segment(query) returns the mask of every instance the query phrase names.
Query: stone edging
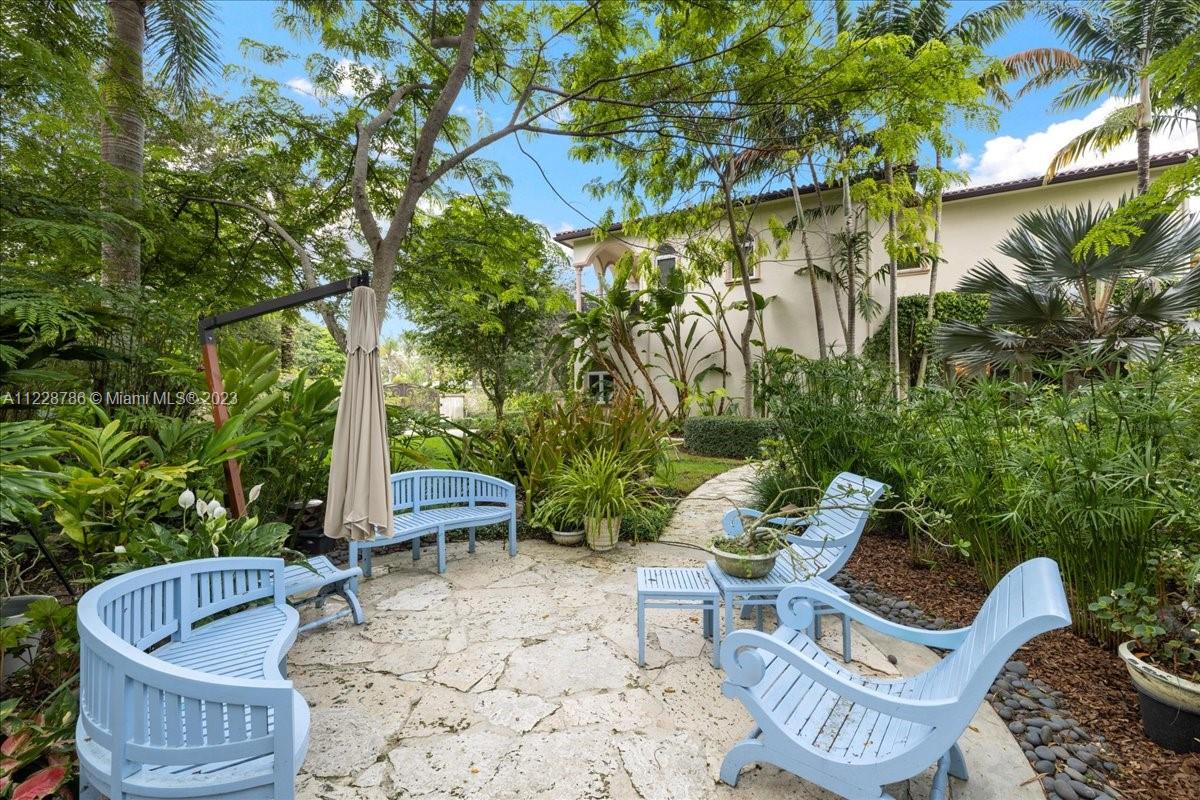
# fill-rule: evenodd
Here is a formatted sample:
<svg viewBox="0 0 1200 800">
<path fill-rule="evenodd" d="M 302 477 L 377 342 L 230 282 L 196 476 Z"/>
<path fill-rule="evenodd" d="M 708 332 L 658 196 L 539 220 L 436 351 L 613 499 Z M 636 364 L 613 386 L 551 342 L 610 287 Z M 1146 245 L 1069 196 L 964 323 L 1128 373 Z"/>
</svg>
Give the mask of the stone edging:
<svg viewBox="0 0 1200 800">
<path fill-rule="evenodd" d="M 1063 707 L 1062 693 L 1054 690 L 1041 680 L 1028 678 L 1028 668 L 1022 661 L 1008 661 L 990 689 L 987 698 L 1019 744 L 1036 773 L 1049 800 L 1112 800 L 1121 796 L 1109 783 L 1109 776 L 1119 768 L 1105 757 L 1104 736 L 1091 736 Z M 881 591 L 872 583 L 858 581 L 843 572 L 833 578 L 832 582 L 848 592 L 855 603 L 891 621 L 913 627 L 935 630 L 949 627 L 944 618 L 928 615 L 909 601 L 900 599 Z"/>
</svg>

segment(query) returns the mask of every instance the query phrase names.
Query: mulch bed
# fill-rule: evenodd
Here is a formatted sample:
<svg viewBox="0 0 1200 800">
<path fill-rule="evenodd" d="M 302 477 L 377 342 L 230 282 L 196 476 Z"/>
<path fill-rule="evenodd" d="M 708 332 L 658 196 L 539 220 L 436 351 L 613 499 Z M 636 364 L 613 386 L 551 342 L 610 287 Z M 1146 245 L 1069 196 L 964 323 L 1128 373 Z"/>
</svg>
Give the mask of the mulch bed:
<svg viewBox="0 0 1200 800">
<path fill-rule="evenodd" d="M 1062 693 L 1071 713 L 1093 736 L 1102 736 L 1111 759 L 1121 768 L 1110 783 L 1131 800 L 1193 800 L 1200 797 L 1200 754 L 1178 755 L 1147 740 L 1142 731 L 1138 701 L 1122 661 L 1109 650 L 1066 630 L 1043 635 L 1018 652 L 1016 657 L 1027 664 L 1031 674 Z M 931 565 L 914 565 L 906 539 L 886 534 L 866 534 L 845 569 L 857 580 L 874 583 L 879 589 L 912 602 L 928 614 L 943 617 L 952 625 L 969 624 L 988 593 L 986 588 L 970 566 L 949 552 L 934 554 Z"/>
</svg>

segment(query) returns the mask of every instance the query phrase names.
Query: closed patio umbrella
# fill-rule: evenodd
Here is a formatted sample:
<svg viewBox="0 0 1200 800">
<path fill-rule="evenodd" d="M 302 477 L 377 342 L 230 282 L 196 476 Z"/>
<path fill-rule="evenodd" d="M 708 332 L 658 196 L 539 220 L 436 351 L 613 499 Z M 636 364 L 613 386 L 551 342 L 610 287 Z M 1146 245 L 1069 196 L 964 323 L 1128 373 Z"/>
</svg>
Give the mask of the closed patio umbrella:
<svg viewBox="0 0 1200 800">
<path fill-rule="evenodd" d="M 373 291 L 369 287 L 359 286 L 353 290 L 349 327 L 347 334 L 347 361 L 335 428 L 325 512 L 324 534 L 332 538 L 362 540 L 374 538 L 377 528 L 389 529 L 392 517 L 389 493 L 389 456 L 383 388 L 379 373 L 378 328 Z"/>
</svg>

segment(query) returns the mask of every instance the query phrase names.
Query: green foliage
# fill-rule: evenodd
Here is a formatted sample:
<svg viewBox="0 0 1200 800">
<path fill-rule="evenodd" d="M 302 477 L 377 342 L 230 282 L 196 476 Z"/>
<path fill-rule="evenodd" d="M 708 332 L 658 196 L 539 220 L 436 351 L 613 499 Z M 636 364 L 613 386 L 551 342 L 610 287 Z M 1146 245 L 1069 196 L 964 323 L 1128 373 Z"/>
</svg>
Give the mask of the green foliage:
<svg viewBox="0 0 1200 800">
<path fill-rule="evenodd" d="M 582 454 L 563 466 L 552 475 L 548 495 L 539 505 L 534 521 L 547 526 L 564 523 L 575 524 L 588 521 L 624 517 L 644 509 L 656 507 L 660 504 L 644 482 L 637 461 L 618 451 L 601 447 Z M 642 529 L 640 524 L 631 531 L 635 544 Z"/>
<path fill-rule="evenodd" d="M 529 359 L 530 352 L 542 349 L 550 338 L 550 323 L 571 304 L 565 291 L 556 283 L 557 273 L 566 263 L 561 251 L 552 244 L 545 229 L 506 209 L 503 197 L 465 197 L 452 200 L 440 213 L 422 221 L 413 235 L 400 292 L 409 318 L 415 324 L 421 345 L 442 363 L 462 370 L 477 381 L 501 417 L 506 400 L 516 391 L 545 387 L 544 359 Z"/>
<path fill-rule="evenodd" d="M 898 299 L 899 352 L 902 365 L 908 364 L 910 385 L 915 379 L 915 374 L 920 358 L 927 348 L 931 346 L 941 323 L 951 320 L 958 320 L 972 324 L 982 324 L 988 311 L 988 299 L 986 295 L 945 291 L 935 294 L 934 317 L 932 324 L 927 318 L 927 297 L 923 295 L 909 295 Z M 885 316 L 876 332 L 864 342 L 863 355 L 882 361 L 887 361 L 889 318 Z"/>
<path fill-rule="evenodd" d="M 974 369 L 996 364 L 1027 370 L 1035 360 L 1060 358 L 1080 350 L 1111 350 L 1144 354 L 1161 346 L 1155 337 L 1169 326 L 1179 324 L 1200 308 L 1200 273 L 1191 263 L 1200 248 L 1200 221 L 1178 214 L 1159 214 L 1139 223 L 1143 233 L 1127 245 L 1077 259 L 1073 253 L 1086 233 L 1113 213 L 1108 204 L 1095 207 L 1090 203 L 1070 208 L 1052 207 L 1023 213 L 996 250 L 1018 264 L 1015 279 L 989 260 L 980 261 L 960 282 L 958 291 L 989 294 L 989 311 L 981 324 L 958 319 L 941 325 L 936 335 L 938 352 Z"/>
<path fill-rule="evenodd" d="M 178 525 L 166 526 L 154 521 L 132 537 L 126 548 L 124 568 L 138 568 L 204 558 L 251 556 L 278 556 L 285 553 L 285 545 L 291 529 L 288 524 L 280 522 L 261 523 L 253 514 L 233 520 L 217 499 L 203 500 L 188 489 L 175 498 L 183 516 Z M 256 485 L 251 490 L 247 499 L 248 509 L 257 500 L 261 487 Z"/>
<path fill-rule="evenodd" d="M 774 433 L 774 426 L 771 420 L 724 415 L 720 416 L 702 416 L 690 417 L 684 421 L 683 428 L 684 446 L 687 451 L 698 455 L 741 459 L 756 458 L 759 454 L 761 441 Z"/>
<path fill-rule="evenodd" d="M 1200 678 L 1200 556 L 1193 552 L 1190 557 L 1178 549 L 1155 552 L 1149 562 L 1161 587 L 1160 591 L 1153 591 L 1131 582 L 1113 590 L 1089 605 L 1089 609 L 1114 632 L 1135 643 L 1135 655 L 1157 665 L 1178 676 L 1194 681 Z"/>
<path fill-rule="evenodd" d="M 86 341 L 98 331 L 117 322 L 118 316 L 102 308 L 73 308 L 51 293 L 27 289 L 7 287 L 0 289 L 0 390 L 8 389 L 53 386 L 70 381 L 74 376 L 63 370 L 61 362 L 79 361 L 92 362 L 121 357 L 119 353 Z"/>
<path fill-rule="evenodd" d="M 63 449 L 48 442 L 49 424 L 36 421 L 0 423 L 0 522 L 19 523 L 39 518 L 41 504 L 56 496 L 54 483 L 60 478 L 50 459 Z"/>
<path fill-rule="evenodd" d="M 1039 366 L 1047 380 L 1032 386 L 996 378 L 916 391 L 905 403 L 892 402 L 879 365 L 841 360 L 802 363 L 792 392 L 772 405 L 779 433 L 766 446 L 767 461 L 755 485 L 759 503 L 767 503 L 792 486 L 815 487 L 786 497 L 801 506 L 838 471 L 849 470 L 887 482 L 902 502 L 925 503 L 946 517 L 932 535 L 964 552 L 986 582 L 993 584 L 1017 563 L 1042 554 L 1058 561 L 1069 592 L 1076 630 L 1106 639 L 1108 633 L 1087 610 L 1087 602 L 1130 582 L 1145 585 L 1147 554 L 1169 543 L 1193 541 L 1198 522 L 1193 488 L 1199 479 L 1200 416 L 1195 411 L 1200 390 L 1200 357 L 1193 351 L 1161 355 L 1137 365 L 1072 362 Z M 895 522 L 919 543 L 925 537 L 903 520 Z"/>
</svg>

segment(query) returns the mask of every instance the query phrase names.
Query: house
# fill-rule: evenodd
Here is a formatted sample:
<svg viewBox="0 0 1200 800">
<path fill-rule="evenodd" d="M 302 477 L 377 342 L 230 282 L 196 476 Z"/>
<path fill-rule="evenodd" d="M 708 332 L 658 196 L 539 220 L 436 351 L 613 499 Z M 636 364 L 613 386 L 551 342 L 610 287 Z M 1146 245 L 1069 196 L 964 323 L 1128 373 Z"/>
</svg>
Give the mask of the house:
<svg viewBox="0 0 1200 800">
<path fill-rule="evenodd" d="M 1050 206 L 1072 206 L 1082 203 L 1116 203 L 1123 194 L 1132 194 L 1136 183 L 1136 162 L 1125 161 L 1061 172 L 1046 186 L 1040 177 L 955 189 L 944 193 L 941 240 L 942 258 L 937 277 L 938 291 L 953 290 L 965 273 L 981 259 L 990 259 L 1003 269 L 1013 267 L 995 249 L 1021 213 Z M 795 216 L 791 188 L 750 197 L 745 205 L 756 208 L 750 222 L 751 237 L 769 243 L 752 276 L 754 292 L 772 299 L 763 313 L 762 326 L 768 347 L 785 347 L 814 358 L 818 351 L 813 299 L 807 274 L 796 272 L 805 264 L 799 233 L 793 233 L 782 254 L 777 253 L 768 220 L 786 223 Z M 575 287 L 577 308 L 582 308 L 586 272 L 591 271 L 601 292 L 614 265 L 625 253 L 648 253 L 663 273 L 677 267 L 684 249 L 682 242 L 653 242 L 623 235 L 618 223 L 599 238 L 593 229 L 570 230 L 553 237 L 570 250 L 576 274 Z M 822 282 L 820 293 L 827 339 L 835 352 L 844 352 L 846 340 L 839 325 L 832 285 Z M 872 282 L 870 292 L 883 308 L 871 320 L 858 320 L 857 349 L 884 320 L 889 289 L 885 272 L 882 282 Z M 931 272 L 926 265 L 898 271 L 898 295 L 927 294 Z M 638 336 L 638 346 L 647 365 L 666 364 L 659 339 L 650 333 Z M 887 224 L 876 222 L 872 224 L 870 263 L 876 268 L 888 264 L 883 239 Z M 733 352 L 728 359 L 725 384 L 731 397 L 739 395 L 743 377 L 741 358 Z M 1181 151 L 1152 158 L 1152 176 L 1169 166 L 1183 162 L 1196 151 Z M 814 235 L 811 223 L 809 240 L 817 263 L 825 266 L 829 259 L 825 236 Z M 674 395 L 666 369 L 651 369 L 652 378 L 664 396 Z M 595 368 L 587 376 L 589 387 L 605 392 L 612 378 Z M 723 282 L 735 300 L 742 296 L 740 283 L 728 268 Z M 818 206 L 815 187 L 801 187 L 801 201 L 807 210 Z M 730 330 L 739 332 L 745 320 L 744 311 L 729 311 Z M 836 189 L 823 188 L 826 207 L 836 204 L 840 196 Z M 701 385 L 708 391 L 722 384 L 719 375 L 709 374 Z M 636 382 L 645 390 L 645 379 L 639 375 Z M 695 308 L 695 297 L 684 302 Z M 715 348 L 713 336 L 705 344 Z"/>
</svg>

